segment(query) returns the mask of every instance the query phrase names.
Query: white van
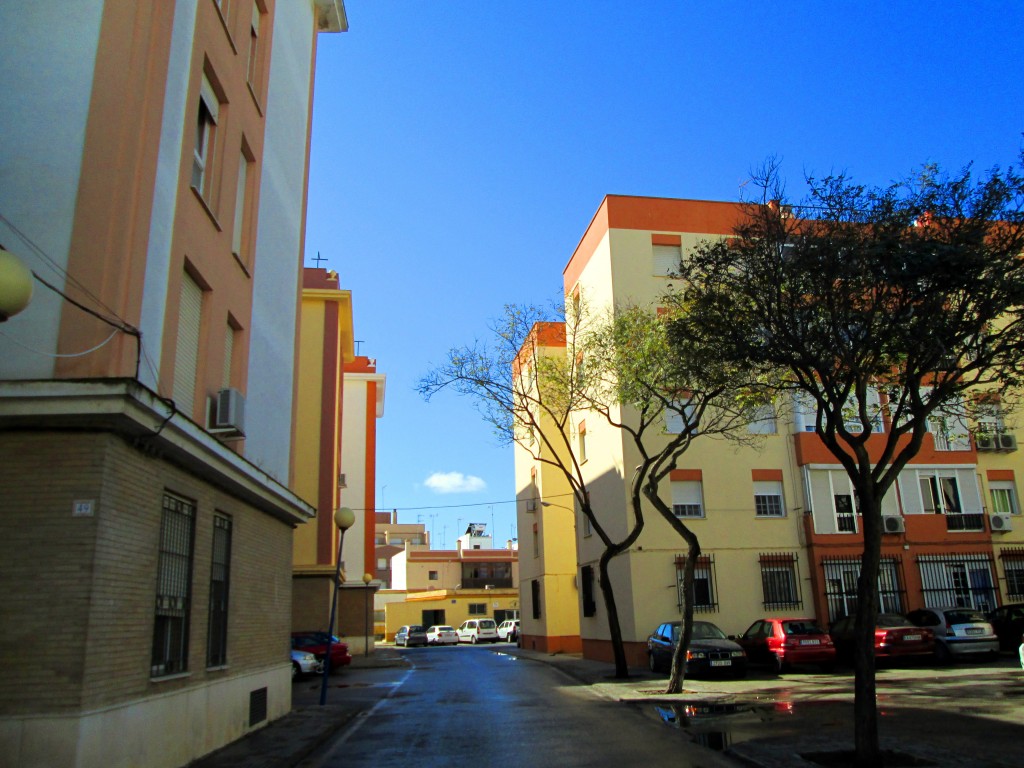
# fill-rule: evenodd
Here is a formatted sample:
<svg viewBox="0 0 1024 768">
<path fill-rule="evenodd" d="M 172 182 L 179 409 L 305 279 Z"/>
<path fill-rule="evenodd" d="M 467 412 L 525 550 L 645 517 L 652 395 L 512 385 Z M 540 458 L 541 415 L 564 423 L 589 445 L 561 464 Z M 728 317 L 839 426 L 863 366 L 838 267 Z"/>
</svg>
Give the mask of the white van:
<svg viewBox="0 0 1024 768">
<path fill-rule="evenodd" d="M 493 619 L 487 618 L 482 619 L 471 619 L 462 623 L 457 630 L 460 642 L 468 642 L 474 644 L 482 642 L 488 642 L 493 643 L 499 641 L 496 624 Z"/>
</svg>

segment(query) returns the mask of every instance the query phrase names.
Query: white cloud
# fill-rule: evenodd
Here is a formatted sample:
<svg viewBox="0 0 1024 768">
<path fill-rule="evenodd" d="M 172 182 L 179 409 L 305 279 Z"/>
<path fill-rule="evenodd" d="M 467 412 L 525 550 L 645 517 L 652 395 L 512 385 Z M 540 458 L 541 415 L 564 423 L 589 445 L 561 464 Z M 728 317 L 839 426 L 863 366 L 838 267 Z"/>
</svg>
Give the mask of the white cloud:
<svg viewBox="0 0 1024 768">
<path fill-rule="evenodd" d="M 486 484 L 484 480 L 478 477 L 470 475 L 465 475 L 459 472 L 449 472 L 445 473 L 434 473 L 425 480 L 425 486 L 437 493 L 447 494 L 452 493 L 466 493 L 482 491 L 486 489 Z"/>
</svg>

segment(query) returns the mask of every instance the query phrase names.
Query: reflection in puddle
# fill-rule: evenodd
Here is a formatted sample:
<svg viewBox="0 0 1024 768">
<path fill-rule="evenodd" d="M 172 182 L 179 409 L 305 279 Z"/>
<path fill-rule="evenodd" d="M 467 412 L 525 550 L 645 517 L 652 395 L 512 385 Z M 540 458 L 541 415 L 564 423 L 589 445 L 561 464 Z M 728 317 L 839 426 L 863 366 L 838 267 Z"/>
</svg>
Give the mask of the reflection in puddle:
<svg viewBox="0 0 1024 768">
<path fill-rule="evenodd" d="M 794 705 L 789 700 L 762 704 L 729 702 L 690 704 L 664 704 L 654 705 L 660 719 L 667 725 L 684 731 L 693 743 L 718 751 L 723 751 L 733 744 L 753 737 L 758 724 L 794 714 Z"/>
<path fill-rule="evenodd" d="M 508 660 L 514 661 L 518 661 L 520 659 L 517 655 L 505 653 L 499 651 L 495 651 L 494 654 L 498 656 L 503 657 Z"/>
</svg>

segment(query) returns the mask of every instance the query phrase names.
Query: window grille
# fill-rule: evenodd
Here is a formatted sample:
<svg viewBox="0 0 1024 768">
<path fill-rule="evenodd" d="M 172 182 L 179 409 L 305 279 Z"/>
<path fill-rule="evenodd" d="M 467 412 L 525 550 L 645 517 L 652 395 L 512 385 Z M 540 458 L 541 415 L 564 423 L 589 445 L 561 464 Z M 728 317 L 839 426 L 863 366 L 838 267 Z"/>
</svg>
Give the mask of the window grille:
<svg viewBox="0 0 1024 768">
<path fill-rule="evenodd" d="M 762 581 L 764 608 L 775 609 L 800 607 L 802 603 L 799 590 L 799 578 L 797 557 L 791 553 L 762 553 L 759 557 Z"/>
<path fill-rule="evenodd" d="M 583 615 L 588 618 L 596 615 L 596 602 L 594 596 L 594 575 L 593 566 L 587 565 L 581 568 L 581 592 Z"/>
<path fill-rule="evenodd" d="M 857 608 L 858 585 L 861 569 L 861 557 L 836 557 L 824 559 L 822 563 L 826 599 L 830 622 L 855 613 Z M 885 557 L 880 560 L 878 581 L 879 599 L 879 613 L 904 613 L 906 601 L 902 563 L 900 557 Z"/>
<path fill-rule="evenodd" d="M 531 591 L 532 617 L 535 619 L 541 619 L 541 593 L 539 580 L 535 579 L 531 581 Z"/>
<path fill-rule="evenodd" d="M 214 521 L 210 584 L 208 629 L 207 666 L 220 666 L 227 663 L 228 615 L 232 526 L 230 518 L 220 515 L 214 515 Z"/>
<path fill-rule="evenodd" d="M 920 571 L 925 607 L 941 607 L 952 606 L 976 609 L 987 612 L 997 606 L 993 575 L 993 558 L 986 553 L 959 555 L 921 555 L 916 559 Z"/>
<path fill-rule="evenodd" d="M 196 509 L 194 503 L 166 493 L 163 498 L 158 564 L 155 615 L 151 670 L 153 677 L 176 674 L 187 670 L 189 626 L 195 521 Z"/>
<path fill-rule="evenodd" d="M 698 557 L 695 564 L 693 591 L 694 589 L 693 606 L 694 612 L 717 612 L 719 608 L 716 590 L 716 580 L 713 555 L 705 554 Z M 680 555 L 675 558 L 677 597 L 677 605 L 681 613 L 685 605 L 684 572 L 685 566 L 688 559 L 686 555 Z"/>
</svg>

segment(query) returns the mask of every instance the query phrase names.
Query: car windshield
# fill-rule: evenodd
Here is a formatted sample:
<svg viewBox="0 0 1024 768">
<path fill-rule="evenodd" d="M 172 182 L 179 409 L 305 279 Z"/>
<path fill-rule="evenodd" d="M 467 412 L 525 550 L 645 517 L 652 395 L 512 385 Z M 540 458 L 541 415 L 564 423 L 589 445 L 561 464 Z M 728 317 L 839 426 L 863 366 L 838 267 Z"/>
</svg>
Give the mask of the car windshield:
<svg viewBox="0 0 1024 768">
<path fill-rule="evenodd" d="M 453 627 L 445 625 L 443 626 L 437 626 L 432 629 L 438 632 L 449 632 L 454 631 Z"/>
<path fill-rule="evenodd" d="M 424 630 L 423 626 L 419 625 L 412 625 L 410 626 L 409 627 L 409 632 L 423 632 Z"/>
<path fill-rule="evenodd" d="M 698 621 L 694 621 L 692 631 L 692 640 L 727 639 L 725 633 L 716 625 L 710 622 Z M 681 636 L 681 623 L 674 623 L 672 626 L 672 636 L 673 642 L 678 642 Z"/>
<path fill-rule="evenodd" d="M 877 616 L 876 625 L 878 627 L 898 627 L 909 626 L 910 622 L 903 616 L 896 614 L 881 614 Z"/>
<path fill-rule="evenodd" d="M 982 623 L 986 622 L 986 618 L 980 612 L 967 610 L 961 610 L 959 611 L 949 611 L 945 612 L 947 623 L 951 625 L 973 623 Z"/>
<path fill-rule="evenodd" d="M 493 629 L 497 626 L 494 621 L 489 619 L 479 621 L 479 627 L 487 629 Z"/>
<path fill-rule="evenodd" d="M 783 630 L 786 635 L 812 635 L 823 634 L 822 630 L 813 622 L 804 620 L 798 620 L 796 621 L 786 621 L 782 622 L 782 626 Z"/>
</svg>

